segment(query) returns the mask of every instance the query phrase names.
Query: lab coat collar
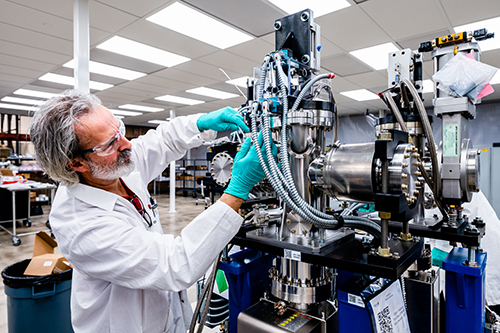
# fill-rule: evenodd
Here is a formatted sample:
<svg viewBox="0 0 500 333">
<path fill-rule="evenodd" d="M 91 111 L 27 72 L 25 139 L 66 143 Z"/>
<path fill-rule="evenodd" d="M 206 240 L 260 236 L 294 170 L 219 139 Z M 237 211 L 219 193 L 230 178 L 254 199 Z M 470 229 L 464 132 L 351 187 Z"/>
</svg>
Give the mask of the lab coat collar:
<svg viewBox="0 0 500 333">
<path fill-rule="evenodd" d="M 76 185 L 68 188 L 68 192 L 72 195 L 81 200 L 91 205 L 96 206 L 108 211 L 112 211 L 114 207 L 119 196 L 111 192 L 103 190 L 99 188 L 80 183 Z M 140 190 L 140 175 L 136 170 L 129 175 L 121 179 L 125 182 L 125 183 L 134 193 L 138 194 Z"/>
<path fill-rule="evenodd" d="M 68 188 L 68 192 L 72 195 L 80 200 L 89 204 L 103 209 L 108 211 L 112 211 L 118 198 L 118 195 L 101 189 L 96 187 L 91 186 L 80 183 L 76 185 Z"/>
</svg>

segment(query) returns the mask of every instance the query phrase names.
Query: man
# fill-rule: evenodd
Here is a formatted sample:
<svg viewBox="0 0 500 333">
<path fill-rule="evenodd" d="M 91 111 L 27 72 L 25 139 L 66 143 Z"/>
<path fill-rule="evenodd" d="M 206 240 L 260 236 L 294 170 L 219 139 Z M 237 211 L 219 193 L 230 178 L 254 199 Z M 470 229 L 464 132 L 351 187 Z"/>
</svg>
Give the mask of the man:
<svg viewBox="0 0 500 333">
<path fill-rule="evenodd" d="M 192 313 L 185 289 L 190 286 L 205 273 L 213 260 L 239 229 L 242 219 L 236 212 L 252 187 L 265 176 L 250 140 L 245 141 L 235 159 L 231 182 L 219 201 L 196 218 L 175 238 L 171 235 L 163 235 L 156 210 L 147 190 L 147 184 L 161 173 L 171 161 L 181 158 L 187 150 L 201 145 L 213 131 L 248 129 L 239 114 L 229 107 L 207 114 L 176 118 L 141 137 L 130 141 L 124 137 L 124 125 L 92 95 L 70 90 L 48 101 L 37 110 L 33 118 L 30 132 L 39 164 L 52 179 L 60 182 L 50 215 L 50 223 L 62 253 L 74 267 L 71 307 L 74 332 L 186 332 Z"/>
</svg>

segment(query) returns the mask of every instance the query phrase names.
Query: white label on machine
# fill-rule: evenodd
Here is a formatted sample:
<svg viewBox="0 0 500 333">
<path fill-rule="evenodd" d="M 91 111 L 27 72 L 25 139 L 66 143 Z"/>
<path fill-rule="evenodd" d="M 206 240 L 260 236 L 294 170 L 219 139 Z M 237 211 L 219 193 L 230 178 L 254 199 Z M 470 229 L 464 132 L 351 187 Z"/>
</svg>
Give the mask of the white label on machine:
<svg viewBox="0 0 500 333">
<path fill-rule="evenodd" d="M 443 157 L 457 157 L 459 153 L 459 136 L 458 125 L 454 124 L 449 125 L 443 125 Z"/>
<path fill-rule="evenodd" d="M 301 252 L 297 251 L 290 250 L 288 249 L 284 249 L 284 258 L 293 260 L 297 261 L 301 261 Z"/>
<path fill-rule="evenodd" d="M 53 262 L 54 261 L 45 261 L 43 266 L 45 267 L 46 266 L 51 266 Z"/>
<path fill-rule="evenodd" d="M 357 295 L 352 294 L 348 294 L 348 303 L 358 306 L 365 308 L 365 305 L 361 297 Z"/>
<path fill-rule="evenodd" d="M 400 281 L 398 280 L 391 284 L 388 288 L 373 298 L 369 303 L 370 307 L 372 308 L 373 318 L 372 318 L 375 323 L 376 329 L 376 333 L 387 333 L 391 332 L 410 333 L 410 329 L 406 310 L 403 298 Z"/>
</svg>

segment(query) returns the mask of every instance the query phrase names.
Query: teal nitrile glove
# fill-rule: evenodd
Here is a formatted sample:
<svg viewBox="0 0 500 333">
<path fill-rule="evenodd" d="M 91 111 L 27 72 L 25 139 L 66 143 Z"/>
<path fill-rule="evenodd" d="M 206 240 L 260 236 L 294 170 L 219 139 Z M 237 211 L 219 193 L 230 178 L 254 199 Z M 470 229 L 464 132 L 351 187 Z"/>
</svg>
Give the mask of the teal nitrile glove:
<svg viewBox="0 0 500 333">
<path fill-rule="evenodd" d="M 200 131 L 209 130 L 220 131 L 227 131 L 225 130 L 238 131 L 240 127 L 244 132 L 249 132 L 249 129 L 245 123 L 244 124 L 243 118 L 239 113 L 230 107 L 224 107 L 224 108 L 211 112 L 204 114 L 198 118 L 197 122 L 197 126 Z"/>
<path fill-rule="evenodd" d="M 260 181 L 265 178 L 265 174 L 259 161 L 255 145 L 252 145 L 250 138 L 247 138 L 236 155 L 234 160 L 231 179 L 227 188 L 224 192 L 226 193 L 246 200 L 251 189 Z M 259 138 L 260 148 L 265 160 L 267 160 L 264 144 L 262 142 L 262 134 L 259 134 Z M 275 159 L 277 155 L 277 147 L 272 143 L 272 151 Z"/>
</svg>

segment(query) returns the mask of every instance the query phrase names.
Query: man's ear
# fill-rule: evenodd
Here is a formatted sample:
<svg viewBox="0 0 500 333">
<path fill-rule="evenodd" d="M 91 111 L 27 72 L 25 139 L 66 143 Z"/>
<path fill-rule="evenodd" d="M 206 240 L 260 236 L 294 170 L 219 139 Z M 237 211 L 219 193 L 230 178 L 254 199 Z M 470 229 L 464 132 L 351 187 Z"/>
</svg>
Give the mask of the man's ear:
<svg viewBox="0 0 500 333">
<path fill-rule="evenodd" d="M 77 172 L 83 173 L 90 170 L 90 169 L 86 161 L 80 156 L 79 156 L 68 161 L 68 168 L 73 170 Z"/>
</svg>

